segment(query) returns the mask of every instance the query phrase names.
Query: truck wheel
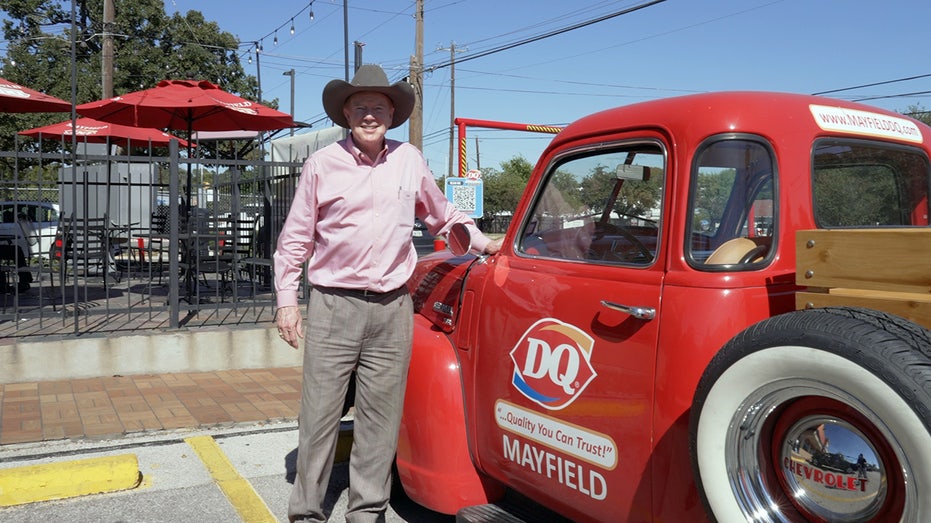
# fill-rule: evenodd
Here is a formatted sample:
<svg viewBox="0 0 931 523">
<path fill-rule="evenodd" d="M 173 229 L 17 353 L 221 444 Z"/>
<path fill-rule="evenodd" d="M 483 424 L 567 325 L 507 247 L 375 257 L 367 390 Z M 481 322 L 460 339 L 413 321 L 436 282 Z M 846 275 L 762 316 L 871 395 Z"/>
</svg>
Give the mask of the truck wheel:
<svg viewBox="0 0 931 523">
<path fill-rule="evenodd" d="M 698 385 L 692 407 L 690 423 L 690 454 L 696 483 L 708 513 L 720 521 L 931 521 L 931 398 L 931 332 L 901 318 L 871 310 L 851 308 L 826 308 L 793 312 L 768 319 L 750 327 L 730 341 L 710 363 Z"/>
</svg>

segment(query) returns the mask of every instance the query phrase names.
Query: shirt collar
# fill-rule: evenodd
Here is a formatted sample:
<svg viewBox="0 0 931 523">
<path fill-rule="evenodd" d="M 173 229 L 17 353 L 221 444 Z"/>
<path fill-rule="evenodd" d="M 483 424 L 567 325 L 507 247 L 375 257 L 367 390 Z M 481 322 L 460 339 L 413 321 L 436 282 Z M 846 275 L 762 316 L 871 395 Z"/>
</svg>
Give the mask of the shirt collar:
<svg viewBox="0 0 931 523">
<path fill-rule="evenodd" d="M 383 162 L 389 151 L 395 149 L 396 145 L 391 140 L 385 139 L 383 148 L 374 159 L 368 158 L 353 142 L 351 131 L 346 138 L 344 148 L 351 153 L 358 165 L 366 165 L 373 166 Z"/>
</svg>

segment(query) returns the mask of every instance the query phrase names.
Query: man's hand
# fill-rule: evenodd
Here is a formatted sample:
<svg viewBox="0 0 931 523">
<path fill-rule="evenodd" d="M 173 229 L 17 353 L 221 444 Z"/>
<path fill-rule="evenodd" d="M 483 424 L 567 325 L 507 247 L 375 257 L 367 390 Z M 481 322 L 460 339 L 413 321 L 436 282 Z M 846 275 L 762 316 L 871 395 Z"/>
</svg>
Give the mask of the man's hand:
<svg viewBox="0 0 931 523">
<path fill-rule="evenodd" d="M 299 340 L 303 339 L 303 331 L 302 318 L 299 306 L 287 306 L 278 308 L 276 315 L 277 328 L 281 339 L 296 349 L 300 348 Z"/>
<path fill-rule="evenodd" d="M 488 243 L 485 247 L 483 251 L 486 254 L 493 255 L 499 252 L 501 248 L 503 243 L 503 239 L 497 239 L 499 240 L 494 240 Z"/>
</svg>

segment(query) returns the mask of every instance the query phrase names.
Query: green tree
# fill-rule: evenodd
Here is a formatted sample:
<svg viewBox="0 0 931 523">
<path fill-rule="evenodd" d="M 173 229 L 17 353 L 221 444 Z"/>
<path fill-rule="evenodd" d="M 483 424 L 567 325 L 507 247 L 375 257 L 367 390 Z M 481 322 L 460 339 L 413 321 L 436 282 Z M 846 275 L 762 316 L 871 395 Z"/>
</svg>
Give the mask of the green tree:
<svg viewBox="0 0 931 523">
<path fill-rule="evenodd" d="M 718 222 L 723 215 L 735 183 L 736 173 L 735 169 L 704 169 L 699 174 L 694 203 L 693 228 L 700 231 L 700 224 L 702 220 L 707 221 L 711 227 L 716 227 Z"/>
<path fill-rule="evenodd" d="M 258 84 L 255 77 L 245 74 L 239 59 L 239 43 L 235 36 L 222 30 L 215 22 L 206 21 L 200 12 L 194 11 L 167 17 L 162 0 L 115 0 L 115 23 L 107 29 L 103 23 L 103 0 L 75 0 L 77 15 L 74 24 L 77 43 L 76 52 L 77 102 L 82 103 L 102 98 L 101 33 L 114 33 L 114 66 L 113 83 L 114 95 L 154 87 L 160 80 L 183 78 L 205 79 L 218 84 L 224 89 L 249 99 L 257 100 Z M 1 28 L 8 43 L 7 53 L 3 60 L 3 77 L 41 91 L 67 100 L 71 100 L 71 3 L 51 0 L 0 0 L 0 7 L 7 15 Z M 0 150 L 13 150 L 13 137 L 17 131 L 63 120 L 64 114 L 2 114 L 0 118 Z M 209 145 L 200 154 L 216 154 Z M 278 104 L 265 102 L 274 107 Z"/>
<path fill-rule="evenodd" d="M 501 163 L 501 170 L 483 169 L 484 191 L 484 214 L 489 218 L 503 212 L 509 212 L 513 213 L 529 181 L 533 167 L 531 163 L 522 156 L 518 155 L 511 159 Z"/>
<path fill-rule="evenodd" d="M 931 113 L 920 104 L 908 106 L 906 110 L 902 112 L 902 113 L 918 120 L 926 124 L 931 125 Z"/>
</svg>

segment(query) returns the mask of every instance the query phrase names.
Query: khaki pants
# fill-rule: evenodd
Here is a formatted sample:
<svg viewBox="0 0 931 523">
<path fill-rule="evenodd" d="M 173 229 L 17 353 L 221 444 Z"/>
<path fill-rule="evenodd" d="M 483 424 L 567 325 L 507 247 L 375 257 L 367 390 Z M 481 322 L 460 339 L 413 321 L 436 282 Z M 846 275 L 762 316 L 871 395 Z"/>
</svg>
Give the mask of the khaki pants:
<svg viewBox="0 0 931 523">
<path fill-rule="evenodd" d="M 412 342 L 413 314 L 411 299 L 405 288 L 386 294 L 364 296 L 357 292 L 315 287 L 310 293 L 303 362 L 303 378 L 296 477 L 290 498 L 288 511 L 291 521 L 326 521 L 335 499 L 325 499 L 337 443 L 340 416 L 351 373 L 355 369 L 357 382 L 350 468 L 349 500 L 346 520 L 353 523 L 383 521 L 390 495 L 390 476 L 396 448 Z"/>
</svg>

